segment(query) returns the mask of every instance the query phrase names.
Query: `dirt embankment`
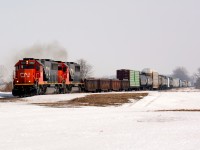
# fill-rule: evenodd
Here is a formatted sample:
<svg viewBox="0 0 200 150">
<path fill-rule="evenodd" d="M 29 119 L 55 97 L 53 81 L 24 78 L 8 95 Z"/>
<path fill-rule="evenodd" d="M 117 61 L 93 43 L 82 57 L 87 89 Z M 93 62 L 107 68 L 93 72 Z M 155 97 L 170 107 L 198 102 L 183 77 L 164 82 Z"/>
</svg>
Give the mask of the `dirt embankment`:
<svg viewBox="0 0 200 150">
<path fill-rule="evenodd" d="M 122 105 L 122 104 L 131 102 L 130 99 L 139 100 L 148 95 L 148 93 L 124 93 L 120 94 L 99 94 L 89 95 L 85 97 L 80 98 L 76 98 L 72 100 L 68 101 L 63 101 L 47 103 L 35 103 L 36 105 L 52 107 L 70 107 L 87 106 L 97 106 L 102 107 L 111 106 L 115 106 Z"/>
<path fill-rule="evenodd" d="M 157 112 L 162 112 L 167 111 L 171 112 L 169 111 L 174 112 L 172 111 L 181 112 L 199 112 L 200 110 L 200 109 L 169 109 L 167 110 L 157 110 Z"/>
<path fill-rule="evenodd" d="M 6 102 L 4 103 L 9 102 L 24 102 L 26 101 L 20 98 L 12 97 L 8 98 L 10 97 L 6 98 L 0 98 L 0 104 L 2 102 Z"/>
<path fill-rule="evenodd" d="M 5 83 L 3 87 L 0 88 L 0 91 L 3 92 L 11 92 L 12 90 L 12 82 L 7 82 L 9 83 Z"/>
</svg>

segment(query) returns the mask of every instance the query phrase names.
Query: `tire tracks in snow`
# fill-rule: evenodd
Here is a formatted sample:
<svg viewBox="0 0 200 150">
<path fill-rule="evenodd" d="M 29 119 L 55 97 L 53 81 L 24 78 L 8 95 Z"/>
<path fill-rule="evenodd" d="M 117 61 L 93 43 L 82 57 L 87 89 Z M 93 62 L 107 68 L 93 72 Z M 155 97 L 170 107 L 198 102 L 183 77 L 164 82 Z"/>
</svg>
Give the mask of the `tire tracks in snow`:
<svg viewBox="0 0 200 150">
<path fill-rule="evenodd" d="M 161 92 L 158 96 L 148 102 L 145 106 L 146 107 L 148 107 L 150 105 L 162 96 Z"/>
</svg>

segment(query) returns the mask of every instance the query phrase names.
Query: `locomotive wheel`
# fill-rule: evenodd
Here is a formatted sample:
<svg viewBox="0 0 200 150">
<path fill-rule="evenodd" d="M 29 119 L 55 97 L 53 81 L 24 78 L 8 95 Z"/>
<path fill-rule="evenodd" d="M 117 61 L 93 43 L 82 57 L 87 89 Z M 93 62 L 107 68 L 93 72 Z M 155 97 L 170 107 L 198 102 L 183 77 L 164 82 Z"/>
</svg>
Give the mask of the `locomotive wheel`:
<svg viewBox="0 0 200 150">
<path fill-rule="evenodd" d="M 67 93 L 67 89 L 65 85 L 62 89 L 62 93 L 64 94 Z"/>
<path fill-rule="evenodd" d="M 66 88 L 66 93 L 71 93 L 72 89 L 72 85 L 68 85 Z"/>
<path fill-rule="evenodd" d="M 58 87 L 59 89 L 59 94 L 64 94 L 65 92 L 64 88 L 65 89 L 63 86 Z"/>
<path fill-rule="evenodd" d="M 37 95 L 40 95 L 41 93 L 41 87 L 39 85 L 37 88 Z"/>
<path fill-rule="evenodd" d="M 59 94 L 60 90 L 61 89 L 57 86 L 55 86 L 55 92 L 53 93 L 58 94 Z"/>
<path fill-rule="evenodd" d="M 41 90 L 38 84 L 38 82 L 36 82 L 35 85 L 36 93 L 34 94 L 39 95 L 40 95 L 40 92 Z"/>
<path fill-rule="evenodd" d="M 67 91 L 65 83 L 65 81 L 62 82 L 61 93 L 65 94 Z"/>
</svg>

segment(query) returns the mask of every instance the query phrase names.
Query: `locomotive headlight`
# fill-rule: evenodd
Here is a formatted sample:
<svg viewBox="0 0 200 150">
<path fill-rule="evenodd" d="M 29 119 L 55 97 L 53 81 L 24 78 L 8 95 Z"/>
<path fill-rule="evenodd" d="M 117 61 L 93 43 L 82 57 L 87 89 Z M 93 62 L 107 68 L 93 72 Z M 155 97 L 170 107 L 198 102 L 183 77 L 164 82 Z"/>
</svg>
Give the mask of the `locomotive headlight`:
<svg viewBox="0 0 200 150">
<path fill-rule="evenodd" d="M 17 83 L 19 82 L 18 80 Z"/>
</svg>

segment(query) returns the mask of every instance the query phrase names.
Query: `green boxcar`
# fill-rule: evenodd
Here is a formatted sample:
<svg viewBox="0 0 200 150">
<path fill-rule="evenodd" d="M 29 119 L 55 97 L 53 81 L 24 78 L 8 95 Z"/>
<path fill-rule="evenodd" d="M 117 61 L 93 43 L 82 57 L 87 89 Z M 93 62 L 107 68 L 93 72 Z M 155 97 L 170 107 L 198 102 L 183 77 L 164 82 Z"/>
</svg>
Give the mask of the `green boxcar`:
<svg viewBox="0 0 200 150">
<path fill-rule="evenodd" d="M 133 89 L 138 89 L 140 86 L 140 77 L 139 79 L 140 75 L 139 76 L 140 72 L 139 71 L 131 70 L 130 71 L 130 75 L 129 79 L 130 83 L 130 88 Z"/>
</svg>

